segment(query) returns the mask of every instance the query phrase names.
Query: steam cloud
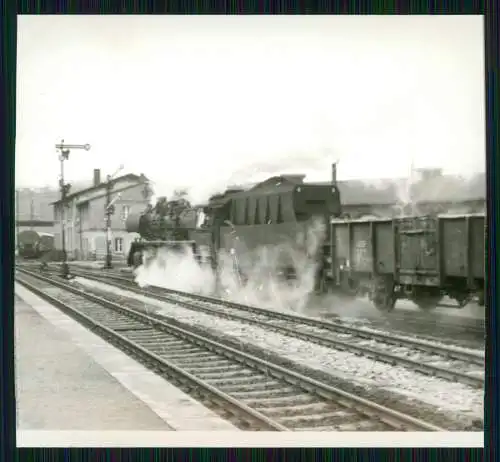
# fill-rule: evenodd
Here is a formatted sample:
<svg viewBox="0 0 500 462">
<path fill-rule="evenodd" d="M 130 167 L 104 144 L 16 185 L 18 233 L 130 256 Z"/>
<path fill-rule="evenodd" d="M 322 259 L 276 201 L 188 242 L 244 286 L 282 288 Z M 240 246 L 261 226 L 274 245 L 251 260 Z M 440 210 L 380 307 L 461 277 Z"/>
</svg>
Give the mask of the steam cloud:
<svg viewBox="0 0 500 462">
<path fill-rule="evenodd" d="M 314 291 L 315 277 L 318 266 L 318 252 L 325 238 L 326 225 L 322 219 L 314 219 L 297 234 L 296 238 L 287 240 L 278 245 L 263 245 L 249 251 L 241 240 L 235 239 L 232 246 L 234 252 L 221 251 L 219 255 L 219 282 L 217 295 L 234 302 L 243 303 L 283 311 L 304 312 L 310 295 Z M 136 281 L 140 286 L 151 285 L 188 292 L 216 295 L 216 276 L 208 266 L 199 267 L 190 248 L 185 248 L 182 253 L 164 248 L 158 250 L 156 254 L 150 252 L 145 255 L 144 264 L 136 269 Z M 296 279 L 286 280 L 280 270 L 285 266 L 293 267 Z M 245 284 L 240 285 L 244 278 Z"/>
<path fill-rule="evenodd" d="M 216 294 L 231 301 L 259 306 L 277 310 L 292 310 L 296 312 L 309 312 L 311 307 L 310 301 L 314 288 L 317 263 L 315 256 L 325 235 L 325 223 L 315 219 L 303 232 L 299 232 L 295 239 L 279 244 L 263 245 L 250 251 L 240 239 L 233 242 L 234 254 L 222 250 L 219 256 L 219 281 L 209 267 L 200 267 L 189 249 L 179 253 L 164 249 L 146 256 L 150 260 L 136 270 L 136 282 L 140 285 L 150 285 L 203 294 Z M 221 170 L 217 176 L 198 182 L 192 187 L 184 187 L 192 204 L 204 203 L 213 194 L 223 192 L 228 186 L 260 181 L 278 173 L 303 173 L 324 171 L 324 182 L 329 180 L 331 158 L 326 160 L 324 156 L 307 156 L 299 153 L 285 161 L 280 159 L 260 160 L 230 171 Z M 426 214 L 426 210 L 419 205 L 419 196 L 414 194 L 416 189 L 423 190 L 437 201 L 450 196 L 449 183 L 438 181 L 418 185 L 423 181 L 419 174 L 411 172 L 407 179 L 358 182 L 358 186 L 365 189 L 364 195 L 368 196 L 385 193 L 398 199 L 391 210 L 378 209 L 374 215 L 386 217 L 399 217 Z M 360 316 L 365 310 L 358 304 L 360 297 L 356 300 L 330 295 L 314 303 L 323 310 L 354 318 Z M 463 179 L 460 186 L 452 189 L 457 192 L 457 199 L 450 209 L 439 211 L 443 213 L 467 213 L 473 211 L 467 206 L 461 206 L 461 197 L 466 196 L 476 178 Z M 285 265 L 292 266 L 296 272 L 296 279 L 284 280 L 278 269 Z M 243 287 L 240 274 L 236 270 L 237 266 L 244 275 L 245 279 Z M 282 165 L 288 165 L 285 172 Z"/>
<path fill-rule="evenodd" d="M 466 204 L 464 200 L 480 200 L 486 196 L 484 178 L 479 175 L 475 175 L 469 178 L 443 175 L 439 175 L 432 179 L 426 181 L 420 173 L 412 172 L 407 178 L 388 180 L 368 180 L 359 185 L 359 189 L 364 189 L 364 197 L 371 198 L 379 195 L 384 198 L 380 202 L 396 201 L 391 208 L 384 211 L 379 207 L 378 216 L 385 218 L 425 215 L 432 211 L 442 213 L 459 213 L 485 212 L 485 206 L 473 206 Z M 444 207 L 440 203 L 449 205 Z"/>
</svg>

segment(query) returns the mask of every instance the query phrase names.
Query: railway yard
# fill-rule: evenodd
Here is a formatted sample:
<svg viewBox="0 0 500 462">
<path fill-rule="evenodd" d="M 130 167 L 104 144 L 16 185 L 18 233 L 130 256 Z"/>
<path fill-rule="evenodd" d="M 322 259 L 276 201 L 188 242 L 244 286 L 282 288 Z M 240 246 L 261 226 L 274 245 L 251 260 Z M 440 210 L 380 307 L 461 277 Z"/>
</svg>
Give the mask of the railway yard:
<svg viewBox="0 0 500 462">
<path fill-rule="evenodd" d="M 30 380 L 18 380 L 18 424 L 21 429 L 117 430 L 328 431 L 483 431 L 484 366 L 484 318 L 404 311 L 352 316 L 311 310 L 306 313 L 277 311 L 159 287 L 138 287 L 131 272 L 71 266 L 72 280 L 59 277 L 59 264 L 51 264 L 42 272 L 36 264 L 19 264 L 16 268 L 16 369 L 19 378 L 29 372 Z"/>
<path fill-rule="evenodd" d="M 18 91 L 15 154 L 14 194 L 4 210 L 5 233 L 14 261 L 14 317 L 6 304 L 4 327 L 8 335 L 14 327 L 14 353 L 6 335 L 6 364 L 16 375 L 2 387 L 17 425 L 4 425 L 7 437 L 15 436 L 17 447 L 317 447 L 488 448 L 484 431 L 495 427 L 492 362 L 497 348 L 489 342 L 495 327 L 491 291 L 491 218 L 485 157 L 486 131 L 484 28 L 480 17 L 430 19 L 405 17 L 403 22 L 381 16 L 344 21 L 341 17 L 278 18 L 258 24 L 257 18 L 203 18 L 160 25 L 161 18 L 75 18 L 52 25 L 26 15 L 17 22 Z"/>
</svg>

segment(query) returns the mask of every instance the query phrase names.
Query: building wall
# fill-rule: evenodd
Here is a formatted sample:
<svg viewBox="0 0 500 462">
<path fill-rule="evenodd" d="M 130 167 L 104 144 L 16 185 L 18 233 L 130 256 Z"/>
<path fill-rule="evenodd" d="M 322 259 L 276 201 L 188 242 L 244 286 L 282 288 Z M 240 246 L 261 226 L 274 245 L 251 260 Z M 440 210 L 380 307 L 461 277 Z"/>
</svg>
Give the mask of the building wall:
<svg viewBox="0 0 500 462">
<path fill-rule="evenodd" d="M 81 240 L 81 250 L 79 249 L 73 252 L 72 255 L 75 259 L 94 260 L 92 259 L 100 260 L 105 258 L 107 250 L 106 247 L 106 234 L 102 231 L 82 231 L 80 236 Z M 113 259 L 121 260 L 126 258 L 132 242 L 136 236 L 135 234 L 127 232 L 123 230 L 114 230 L 112 233 L 111 248 Z"/>
<path fill-rule="evenodd" d="M 54 201 L 59 199 L 59 193 L 57 189 L 45 188 L 17 188 L 15 196 L 15 216 L 17 220 L 44 220 L 49 221 L 53 219 L 53 208 L 51 204 Z"/>
<path fill-rule="evenodd" d="M 65 216 L 66 227 L 65 232 L 66 247 L 68 258 L 81 259 L 102 259 L 106 254 L 106 217 L 105 213 L 106 193 L 104 186 L 98 191 L 94 191 L 93 197 L 85 197 L 86 201 L 77 196 L 70 200 L 66 207 Z M 111 219 L 112 249 L 113 258 L 126 258 L 130 244 L 136 235 L 127 233 L 125 227 L 126 217 L 131 213 L 143 212 L 149 202 L 143 196 L 144 185 L 140 184 L 131 185 L 130 183 L 118 184 L 114 187 L 111 196 L 113 200 L 119 191 L 121 197 L 114 202 L 115 212 Z M 56 248 L 62 248 L 60 225 L 60 206 L 55 206 L 54 218 L 59 225 L 55 236 Z"/>
</svg>

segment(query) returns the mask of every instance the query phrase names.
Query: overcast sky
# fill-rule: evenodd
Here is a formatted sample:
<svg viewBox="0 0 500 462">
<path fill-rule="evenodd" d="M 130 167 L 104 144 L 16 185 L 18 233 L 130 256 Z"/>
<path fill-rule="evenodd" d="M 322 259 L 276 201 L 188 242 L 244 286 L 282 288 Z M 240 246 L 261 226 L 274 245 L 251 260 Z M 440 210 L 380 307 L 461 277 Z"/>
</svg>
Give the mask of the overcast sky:
<svg viewBox="0 0 500 462">
<path fill-rule="evenodd" d="M 91 179 L 94 167 L 111 174 L 123 163 L 126 173 L 144 173 L 154 181 L 160 194 L 178 186 L 191 186 L 195 197 L 219 185 L 257 179 L 279 172 L 309 173 L 312 180 L 329 180 L 330 162 L 339 158 L 338 179 L 391 177 L 407 175 L 412 157 L 416 167 L 441 167 L 450 172 L 465 173 L 484 171 L 485 153 L 483 25 L 479 16 L 64 16 L 18 16 L 16 178 L 17 186 L 58 185 L 58 158 L 54 145 L 62 138 L 69 143 L 93 145 L 89 152 L 73 150 L 66 168 L 68 181 Z"/>
</svg>

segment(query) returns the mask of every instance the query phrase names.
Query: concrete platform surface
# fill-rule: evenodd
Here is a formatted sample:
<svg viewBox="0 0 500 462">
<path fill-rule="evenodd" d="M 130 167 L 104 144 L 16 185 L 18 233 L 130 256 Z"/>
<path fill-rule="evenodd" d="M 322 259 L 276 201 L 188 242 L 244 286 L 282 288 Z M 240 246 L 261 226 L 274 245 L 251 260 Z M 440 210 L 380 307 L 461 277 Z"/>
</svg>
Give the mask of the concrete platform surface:
<svg viewBox="0 0 500 462">
<path fill-rule="evenodd" d="M 204 431 L 209 430 L 238 431 L 235 427 L 174 386 L 167 382 L 97 336 L 16 282 L 15 321 L 16 391 L 17 424 L 18 430 L 93 430 Z"/>
</svg>

